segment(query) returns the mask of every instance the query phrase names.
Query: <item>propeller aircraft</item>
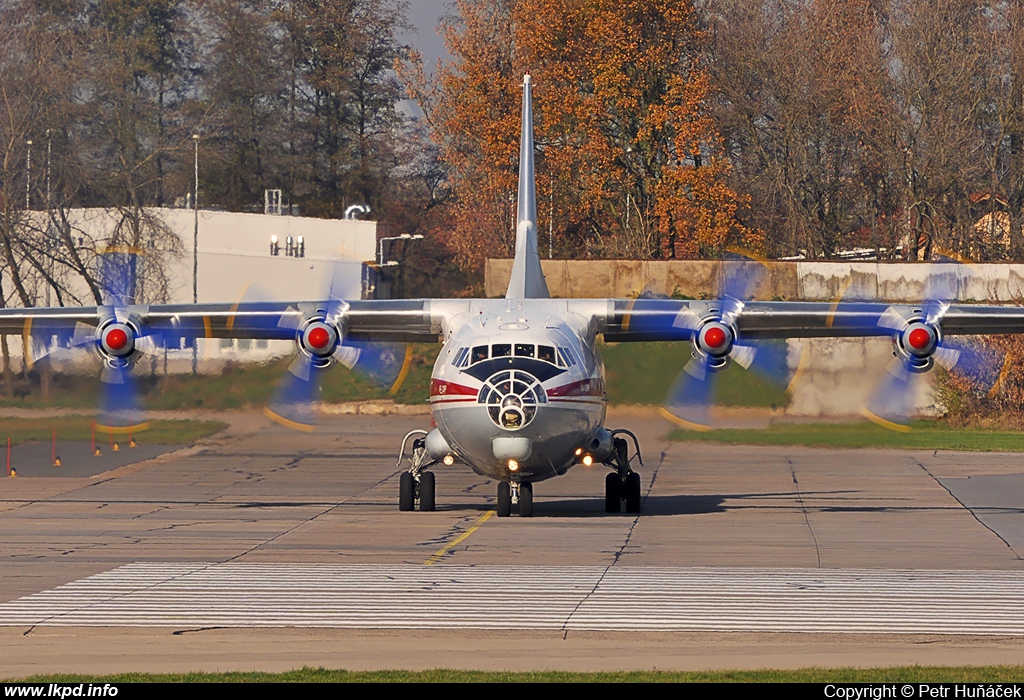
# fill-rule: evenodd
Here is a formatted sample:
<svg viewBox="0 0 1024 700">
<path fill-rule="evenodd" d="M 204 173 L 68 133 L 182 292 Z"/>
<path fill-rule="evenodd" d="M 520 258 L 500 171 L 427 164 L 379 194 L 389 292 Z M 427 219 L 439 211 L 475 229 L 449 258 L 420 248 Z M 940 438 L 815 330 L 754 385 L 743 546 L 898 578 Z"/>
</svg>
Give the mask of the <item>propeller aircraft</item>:
<svg viewBox="0 0 1024 700">
<path fill-rule="evenodd" d="M 431 376 L 429 398 L 434 426 L 404 436 L 400 455 L 412 439 L 412 449 L 399 483 L 399 510 L 433 511 L 436 505 L 435 469 L 460 461 L 497 482 L 496 514 L 530 517 L 534 510 L 534 485 L 566 472 L 576 464 L 606 464 L 605 511 L 641 511 L 640 444 L 631 432 L 606 426 L 605 370 L 595 342 L 601 337 L 610 342 L 666 341 L 691 343 L 692 357 L 669 392 L 664 413 L 678 424 L 707 430 L 716 376 L 732 362 L 777 374 L 785 371 L 779 341 L 792 338 L 889 336 L 893 344 L 892 378 L 867 410 L 875 420 L 900 428 L 907 412 L 896 400 L 914 376 L 929 370 L 936 361 L 953 368 L 973 354 L 950 336 L 1024 333 L 1024 309 L 998 306 L 953 305 L 935 298 L 918 304 L 785 302 L 748 301 L 760 264 L 748 261 L 729 264 L 719 299 L 707 301 L 659 299 L 550 299 L 538 252 L 531 86 L 530 75 L 524 77 L 515 259 L 505 299 L 348 300 L 332 292 L 320 301 L 245 301 L 234 304 L 135 305 L 115 298 L 103 307 L 0 309 L 0 333 L 21 335 L 36 358 L 52 347 L 84 346 L 93 348 L 104 364 L 104 420 L 115 427 L 136 424 L 139 411 L 131 391 L 131 366 L 155 347 L 185 347 L 197 338 L 233 338 L 295 341 L 298 351 L 286 381 L 267 410 L 272 417 L 292 427 L 308 430 L 320 376 L 334 363 L 375 372 L 408 367 L 401 342 L 442 342 Z"/>
</svg>

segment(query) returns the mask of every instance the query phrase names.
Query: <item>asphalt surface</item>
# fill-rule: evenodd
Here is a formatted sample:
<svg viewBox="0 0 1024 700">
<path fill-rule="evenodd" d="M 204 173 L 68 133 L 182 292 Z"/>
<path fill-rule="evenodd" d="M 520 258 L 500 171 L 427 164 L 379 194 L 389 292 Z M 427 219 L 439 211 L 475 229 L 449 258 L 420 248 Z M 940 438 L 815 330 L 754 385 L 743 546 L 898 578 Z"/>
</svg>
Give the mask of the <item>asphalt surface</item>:
<svg viewBox="0 0 1024 700">
<path fill-rule="evenodd" d="M 575 468 L 562 478 L 535 485 L 535 518 L 492 518 L 495 485 L 459 465 L 437 470 L 437 512 L 398 513 L 396 452 L 402 435 L 430 420 L 423 416 L 333 416 L 314 435 L 292 433 L 251 414 L 230 415 L 230 431 L 189 449 L 168 452 L 99 472 L 20 477 L 0 480 L 0 521 L 4 542 L 0 581 L 0 611 L 34 598 L 67 602 L 70 589 L 90 591 L 107 577 L 123 582 L 137 567 L 183 566 L 263 580 L 243 567 L 267 566 L 267 586 L 245 624 L 153 624 L 131 600 L 92 623 L 63 624 L 55 613 L 25 622 L 0 612 L 0 675 L 10 678 L 34 673 L 256 669 L 281 670 L 309 666 L 356 669 L 434 668 L 607 670 L 641 668 L 679 669 L 1023 663 L 1024 641 L 1014 634 L 943 632 L 856 632 L 827 626 L 814 633 L 715 625 L 689 631 L 630 628 L 607 631 L 565 625 L 516 630 L 515 619 L 528 617 L 561 583 L 536 578 L 537 567 L 559 567 L 569 572 L 626 572 L 643 586 L 648 574 L 719 572 L 724 580 L 750 574 L 751 597 L 775 570 L 805 576 L 822 569 L 840 578 L 920 571 L 947 577 L 956 587 L 1003 576 L 1011 589 L 1024 569 L 1024 455 L 749 447 L 665 442 L 668 424 L 648 413 L 613 413 L 608 425 L 636 430 L 644 446 L 644 510 L 641 516 L 603 513 L 604 468 Z M 261 623 L 307 596 L 304 575 L 332 584 L 333 571 L 352 572 L 362 567 L 371 572 L 410 571 L 440 580 L 455 567 L 504 572 L 509 590 L 491 586 L 499 605 L 484 624 L 457 629 L 401 628 L 401 608 L 431 608 L 428 596 L 395 597 L 394 626 L 338 627 L 327 624 Z M 224 576 L 174 594 L 178 604 L 206 602 Z M 967 598 L 935 598 L 940 622 L 943 607 L 972 623 Z M 627 588 L 621 593 L 623 610 L 630 611 L 636 599 Z M 998 618 L 1004 589 L 992 588 Z M 296 584 L 271 588 L 269 580 L 295 580 Z M 514 582 L 531 580 L 525 591 Z"/>
</svg>

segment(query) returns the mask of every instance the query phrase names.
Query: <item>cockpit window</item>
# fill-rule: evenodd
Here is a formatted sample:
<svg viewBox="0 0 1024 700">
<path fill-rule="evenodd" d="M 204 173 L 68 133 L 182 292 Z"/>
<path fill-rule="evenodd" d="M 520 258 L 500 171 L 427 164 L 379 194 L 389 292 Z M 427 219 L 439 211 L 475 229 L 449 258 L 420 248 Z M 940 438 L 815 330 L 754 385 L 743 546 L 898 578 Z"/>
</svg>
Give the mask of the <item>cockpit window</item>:
<svg viewBox="0 0 1024 700">
<path fill-rule="evenodd" d="M 556 364 L 555 348 L 551 346 L 539 345 L 537 357 L 538 359 L 552 364 Z"/>
<path fill-rule="evenodd" d="M 492 346 L 492 357 L 496 358 L 499 357 L 507 357 L 512 355 L 512 346 L 509 344 L 496 344 Z"/>
<path fill-rule="evenodd" d="M 535 346 L 531 344 L 515 344 L 515 355 L 518 357 L 535 357 Z"/>
<path fill-rule="evenodd" d="M 472 347 L 471 363 L 475 364 L 476 363 L 488 359 L 488 346 L 484 345 Z"/>
<path fill-rule="evenodd" d="M 463 347 L 458 350 L 452 364 L 456 367 L 463 367 L 467 365 L 467 361 L 469 353 L 469 347 Z"/>
<path fill-rule="evenodd" d="M 566 347 L 559 347 L 558 350 L 560 356 L 563 360 L 567 366 L 575 366 L 576 361 L 570 349 Z"/>
</svg>

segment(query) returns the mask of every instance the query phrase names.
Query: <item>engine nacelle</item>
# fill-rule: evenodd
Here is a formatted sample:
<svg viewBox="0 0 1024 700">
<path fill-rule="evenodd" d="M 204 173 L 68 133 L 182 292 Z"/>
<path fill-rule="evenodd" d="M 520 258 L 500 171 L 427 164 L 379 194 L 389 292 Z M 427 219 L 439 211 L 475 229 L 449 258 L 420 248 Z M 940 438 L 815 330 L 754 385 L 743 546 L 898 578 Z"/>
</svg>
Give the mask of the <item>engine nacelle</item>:
<svg viewBox="0 0 1024 700">
<path fill-rule="evenodd" d="M 903 361 L 905 367 L 911 372 L 920 373 L 930 370 L 934 364 L 933 356 L 941 341 L 941 333 L 938 328 L 920 319 L 910 320 L 907 326 L 893 336 L 894 355 Z"/>
<path fill-rule="evenodd" d="M 99 324 L 96 333 L 96 348 L 103 360 L 110 365 L 131 366 L 141 355 L 136 346 L 137 341 L 141 334 L 138 325 L 131 319 L 120 321 L 112 318 Z"/>
<path fill-rule="evenodd" d="M 339 346 L 341 335 L 338 329 L 321 317 L 314 317 L 307 320 L 303 326 L 298 330 L 297 340 L 301 350 L 307 354 L 316 364 L 325 365 L 329 363 L 331 358 Z"/>
<path fill-rule="evenodd" d="M 605 428 L 600 428 L 590 440 L 586 444 L 584 450 L 595 462 L 603 462 L 610 458 L 614 451 L 614 447 L 612 435 Z"/>
<path fill-rule="evenodd" d="M 721 370 L 729 365 L 729 355 L 735 344 L 737 336 L 735 331 L 730 325 L 714 320 L 707 320 L 694 335 L 693 342 L 695 353 L 708 358 L 707 367 L 712 370 Z"/>
<path fill-rule="evenodd" d="M 426 435 L 424 447 L 430 460 L 437 461 L 443 460 L 445 456 L 455 454 L 438 429 L 435 428 Z"/>
</svg>

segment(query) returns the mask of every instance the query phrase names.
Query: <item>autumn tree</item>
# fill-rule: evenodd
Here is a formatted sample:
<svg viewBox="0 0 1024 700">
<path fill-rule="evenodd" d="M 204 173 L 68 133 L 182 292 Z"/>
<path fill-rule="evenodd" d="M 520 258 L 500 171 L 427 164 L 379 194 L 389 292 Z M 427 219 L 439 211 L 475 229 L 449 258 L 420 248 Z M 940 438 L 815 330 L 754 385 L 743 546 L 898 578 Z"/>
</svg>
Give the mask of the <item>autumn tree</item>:
<svg viewBox="0 0 1024 700">
<path fill-rule="evenodd" d="M 690 3 L 529 0 L 492 0 L 482 3 L 456 2 L 458 12 L 443 25 L 452 62 L 439 67 L 434 83 L 420 92 L 449 170 L 456 214 L 455 246 L 464 260 L 477 264 L 486 256 L 509 254 L 512 243 L 522 74 L 529 69 L 534 79 L 539 229 L 542 249 L 549 230 L 560 255 L 624 255 L 641 258 L 712 255 L 730 240 L 749 235 L 734 216 L 743 201 L 722 182 L 728 166 L 706 105 L 711 89 L 705 64 L 704 39 Z"/>
<path fill-rule="evenodd" d="M 211 108 L 203 140 L 204 196 L 232 210 L 240 210 L 261 202 L 265 188 L 284 188 L 292 195 L 286 151 L 290 135 L 290 84 L 291 70 L 284 33 L 277 14 L 277 3 L 270 0 L 207 0 L 202 4 L 204 31 L 209 34 L 210 49 L 203 61 L 205 68 L 201 77 L 202 98 Z"/>
</svg>

